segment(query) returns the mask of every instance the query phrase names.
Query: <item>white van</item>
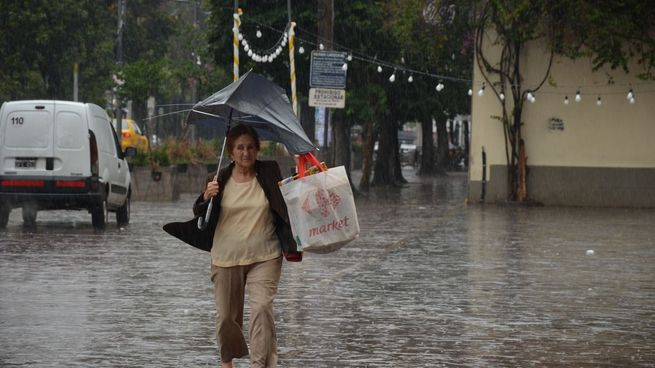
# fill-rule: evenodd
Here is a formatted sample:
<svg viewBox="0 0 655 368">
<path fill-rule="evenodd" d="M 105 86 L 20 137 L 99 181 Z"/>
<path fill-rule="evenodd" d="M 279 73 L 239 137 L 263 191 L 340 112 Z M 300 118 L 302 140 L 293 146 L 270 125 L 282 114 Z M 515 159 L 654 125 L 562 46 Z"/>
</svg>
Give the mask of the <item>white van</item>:
<svg viewBox="0 0 655 368">
<path fill-rule="evenodd" d="M 109 211 L 115 211 L 118 225 L 127 224 L 130 218 L 131 177 L 125 156 L 134 155 L 136 151 L 131 147 L 121 152 L 117 137 L 106 112 L 97 105 L 77 102 L 44 100 L 4 102 L 0 110 L 0 228 L 6 227 L 10 212 L 14 208 L 22 207 L 23 220 L 26 225 L 35 225 L 37 211 L 50 209 L 89 210 L 95 228 L 104 228 Z"/>
</svg>

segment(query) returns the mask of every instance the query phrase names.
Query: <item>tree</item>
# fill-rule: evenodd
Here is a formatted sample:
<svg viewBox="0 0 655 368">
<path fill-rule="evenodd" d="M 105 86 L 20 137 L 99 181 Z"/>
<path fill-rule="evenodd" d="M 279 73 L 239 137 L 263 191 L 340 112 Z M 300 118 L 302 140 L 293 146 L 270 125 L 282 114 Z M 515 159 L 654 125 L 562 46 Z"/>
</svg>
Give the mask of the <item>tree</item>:
<svg viewBox="0 0 655 368">
<path fill-rule="evenodd" d="M 44 98 L 73 99 L 73 65 L 77 62 L 80 66 L 80 99 L 103 105 L 104 91 L 109 84 L 109 72 L 113 60 L 111 52 L 113 39 L 111 38 L 109 9 L 89 0 L 81 1 L 65 0 L 54 2 L 42 0 L 28 2 L 14 1 L 4 1 L 0 15 L 0 47 L 3 51 L 0 55 L 0 99 L 5 100 Z"/>
<path fill-rule="evenodd" d="M 469 31 L 470 23 L 468 18 L 469 8 L 466 2 L 407 0 L 397 0 L 389 3 L 387 7 L 388 18 L 393 32 L 402 46 L 405 64 L 409 68 L 421 71 L 428 75 L 443 75 L 447 77 L 445 88 L 439 92 L 434 90 L 438 82 L 444 82 L 430 77 L 417 76 L 412 84 L 404 88 L 406 96 L 402 110 L 404 114 L 404 121 L 420 121 L 423 139 L 421 164 L 418 171 L 419 175 L 430 175 L 436 173 L 445 173 L 449 157 L 449 142 L 445 123 L 456 114 L 470 111 L 470 100 L 464 97 L 467 86 L 459 80 L 470 80 L 472 52 Z M 437 126 L 437 140 L 436 153 L 432 137 L 433 119 Z"/>
<path fill-rule="evenodd" d="M 385 87 L 386 77 L 377 72 L 377 66 L 367 61 L 361 61 L 358 56 L 378 55 L 382 58 L 395 58 L 397 51 L 393 37 L 385 26 L 385 16 L 383 2 L 359 0 L 357 1 L 336 1 L 335 6 L 335 40 L 349 49 L 355 50 L 352 61 L 348 63 L 347 99 L 345 110 L 338 110 L 333 121 L 335 128 L 334 140 L 335 157 L 340 157 L 339 164 L 350 163 L 350 143 L 351 129 L 355 126 L 362 126 L 362 144 L 363 174 L 360 181 L 360 189 L 367 190 L 370 184 L 374 146 L 379 129 L 388 113 L 389 103 Z M 393 147 L 378 145 L 378 151 L 393 150 Z M 378 168 L 375 171 L 387 171 L 390 167 Z M 378 180 L 377 185 L 389 184 L 393 181 L 383 183 Z"/>
<path fill-rule="evenodd" d="M 476 34 L 476 60 L 487 85 L 494 91 L 502 108 L 502 116 L 498 117 L 502 124 L 506 140 L 506 157 L 508 169 L 508 187 L 509 201 L 527 201 L 529 197 L 527 185 L 527 159 L 524 154 L 526 144 L 521 133 L 523 123 L 523 105 L 529 95 L 537 91 L 547 81 L 554 56 L 559 54 L 571 57 L 592 57 L 595 70 L 607 64 L 614 68 L 621 67 L 628 73 L 628 61 L 636 58 L 645 70 L 639 74 L 642 78 L 653 78 L 652 68 L 655 64 L 655 39 L 651 36 L 655 25 L 655 10 L 646 2 L 635 0 L 621 1 L 597 1 L 575 0 L 553 2 L 522 0 L 486 0 L 477 2 L 477 11 L 474 25 Z M 523 80 L 522 59 L 523 51 L 527 44 L 536 40 L 547 40 L 549 64 L 542 72 L 541 81 L 535 85 L 525 86 Z M 489 52 L 489 46 L 500 48 L 500 57 L 496 59 Z"/>
</svg>

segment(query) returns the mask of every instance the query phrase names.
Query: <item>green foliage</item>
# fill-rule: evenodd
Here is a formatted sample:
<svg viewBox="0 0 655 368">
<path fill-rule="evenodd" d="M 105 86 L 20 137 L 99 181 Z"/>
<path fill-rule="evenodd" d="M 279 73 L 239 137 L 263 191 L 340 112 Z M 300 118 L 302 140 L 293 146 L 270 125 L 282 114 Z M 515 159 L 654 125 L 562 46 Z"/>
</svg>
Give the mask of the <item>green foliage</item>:
<svg viewBox="0 0 655 368">
<path fill-rule="evenodd" d="M 149 152 L 145 152 L 142 150 L 137 150 L 137 154 L 134 156 L 128 158 L 128 162 L 129 162 L 131 166 L 144 166 L 150 163 L 151 153 Z"/>
<path fill-rule="evenodd" d="M 166 144 L 163 144 L 153 149 L 149 153 L 149 158 L 150 156 L 149 162 L 155 167 L 163 167 L 171 165 L 171 161 L 169 157 L 168 148 Z"/>
<path fill-rule="evenodd" d="M 211 164 L 216 162 L 218 155 L 218 139 L 207 140 L 199 139 L 194 145 L 186 141 L 177 140 L 172 138 L 166 140 L 160 145 L 148 152 L 139 151 L 136 155 L 130 158 L 130 164 L 134 166 L 142 166 L 151 165 L 154 167 L 161 167 L 178 164 Z"/>
<path fill-rule="evenodd" d="M 73 64 L 78 62 L 80 73 L 79 85 L 81 99 L 103 105 L 103 93 L 106 82 L 98 81 L 98 76 L 103 75 L 107 78 L 112 63 L 111 44 L 112 34 L 106 30 L 111 18 L 107 9 L 90 0 L 66 0 L 56 1 L 40 0 L 28 1 L 11 0 L 3 2 L 0 14 L 0 78 L 0 100 L 47 98 L 72 99 L 72 80 Z"/>
</svg>

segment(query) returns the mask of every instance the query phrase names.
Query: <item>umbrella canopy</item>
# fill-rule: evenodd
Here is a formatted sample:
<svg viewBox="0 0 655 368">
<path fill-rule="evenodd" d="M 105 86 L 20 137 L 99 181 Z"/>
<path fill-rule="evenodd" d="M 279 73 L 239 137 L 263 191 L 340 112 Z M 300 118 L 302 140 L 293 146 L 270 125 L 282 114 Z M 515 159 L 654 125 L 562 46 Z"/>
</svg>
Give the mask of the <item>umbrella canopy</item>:
<svg viewBox="0 0 655 368">
<path fill-rule="evenodd" d="M 293 154 L 300 154 L 312 151 L 316 148 L 304 131 L 293 111 L 289 100 L 284 90 L 261 75 L 249 71 L 236 81 L 202 101 L 197 103 L 187 117 L 187 124 L 209 124 L 225 131 L 229 122 L 233 126 L 239 124 L 249 125 L 257 131 L 261 139 L 273 140 L 284 144 L 289 152 Z"/>
</svg>

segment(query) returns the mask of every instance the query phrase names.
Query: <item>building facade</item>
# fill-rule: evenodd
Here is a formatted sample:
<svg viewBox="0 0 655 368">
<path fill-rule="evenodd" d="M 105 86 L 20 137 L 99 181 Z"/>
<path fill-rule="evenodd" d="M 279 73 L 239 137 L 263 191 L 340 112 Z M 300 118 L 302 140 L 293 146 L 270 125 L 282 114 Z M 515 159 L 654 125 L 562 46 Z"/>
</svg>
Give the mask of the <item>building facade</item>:
<svg viewBox="0 0 655 368">
<path fill-rule="evenodd" d="M 527 161 L 527 187 L 529 199 L 545 205 L 631 207 L 655 207 L 655 82 L 640 80 L 636 75 L 644 69 L 635 63 L 627 74 L 621 69 L 604 68 L 593 71 L 591 60 L 583 58 L 574 60 L 556 56 L 548 80 L 534 95 L 534 102 L 524 102 L 522 136 L 525 142 Z M 484 79 L 475 62 L 472 101 L 472 118 L 468 198 L 468 202 L 499 203 L 506 202 L 508 197 L 506 150 L 502 124 L 497 118 L 502 112 L 498 97 L 489 89 L 481 96 L 476 92 Z M 549 55 L 543 44 L 536 42 L 525 47 L 522 57 L 523 90 L 536 87 L 543 77 L 548 65 Z M 483 180 L 483 149 L 486 154 L 485 180 Z M 576 101 L 577 91 L 581 100 Z"/>
</svg>

